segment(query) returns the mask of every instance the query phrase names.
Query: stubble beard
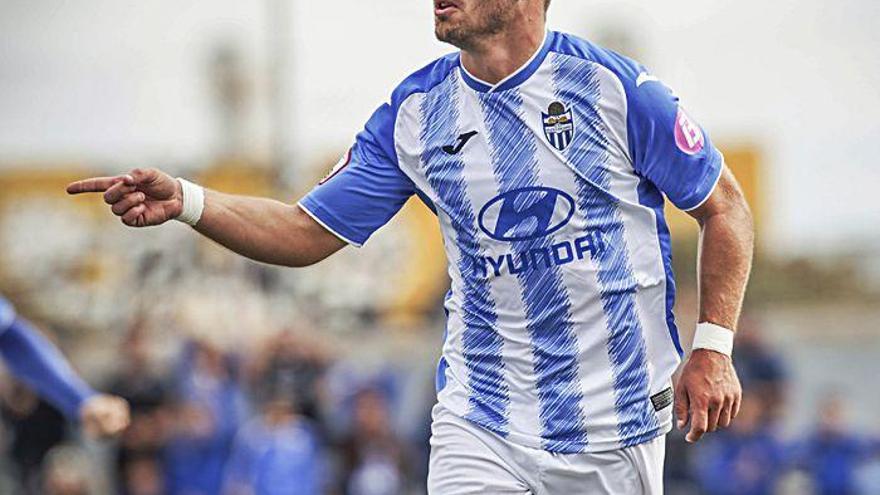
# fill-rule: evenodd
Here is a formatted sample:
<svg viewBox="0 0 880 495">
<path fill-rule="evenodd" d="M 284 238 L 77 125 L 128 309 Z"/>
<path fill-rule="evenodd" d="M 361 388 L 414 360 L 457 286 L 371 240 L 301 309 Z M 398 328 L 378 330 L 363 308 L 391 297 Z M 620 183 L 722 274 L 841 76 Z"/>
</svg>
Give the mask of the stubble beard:
<svg viewBox="0 0 880 495">
<path fill-rule="evenodd" d="M 436 19 L 435 24 L 435 35 L 439 41 L 445 42 L 464 50 L 470 49 L 477 45 L 480 40 L 499 34 L 509 25 L 513 16 L 513 5 L 518 0 L 506 0 L 502 1 L 481 3 L 469 20 L 454 22 L 448 19 Z"/>
</svg>

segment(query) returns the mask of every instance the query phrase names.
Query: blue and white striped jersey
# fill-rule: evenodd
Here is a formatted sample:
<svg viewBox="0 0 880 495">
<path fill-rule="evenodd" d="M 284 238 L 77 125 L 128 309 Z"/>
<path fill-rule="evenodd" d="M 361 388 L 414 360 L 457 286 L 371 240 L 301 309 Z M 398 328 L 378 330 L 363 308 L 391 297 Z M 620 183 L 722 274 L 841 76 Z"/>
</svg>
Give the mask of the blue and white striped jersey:
<svg viewBox="0 0 880 495">
<path fill-rule="evenodd" d="M 676 96 L 638 63 L 573 36 L 551 32 L 537 54 L 515 74 L 494 86 L 478 80 L 462 67 L 458 53 L 439 59 L 405 80 L 369 121 L 345 160 L 299 204 L 314 218 L 345 241 L 360 246 L 415 193 L 437 213 L 443 234 L 452 286 L 445 303 L 448 314 L 447 333 L 437 379 L 439 401 L 451 411 L 517 443 L 558 453 L 594 452 L 642 443 L 668 431 L 672 423 L 667 390 L 682 354 L 672 313 L 674 295 L 669 234 L 663 215 L 664 196 L 682 210 L 697 208 L 711 193 L 721 174 L 724 160 L 698 125 L 680 107 Z"/>
</svg>

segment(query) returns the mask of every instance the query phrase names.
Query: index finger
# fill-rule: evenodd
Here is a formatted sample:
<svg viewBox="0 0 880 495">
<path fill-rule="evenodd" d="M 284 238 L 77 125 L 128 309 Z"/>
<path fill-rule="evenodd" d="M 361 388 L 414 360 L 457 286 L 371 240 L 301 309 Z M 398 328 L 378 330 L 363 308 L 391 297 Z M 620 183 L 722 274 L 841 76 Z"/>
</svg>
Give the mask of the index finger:
<svg viewBox="0 0 880 495">
<path fill-rule="evenodd" d="M 68 185 L 66 189 L 67 193 L 73 195 L 83 193 L 87 193 L 104 192 L 116 183 L 126 180 L 126 176 L 118 176 L 114 177 L 99 177 L 86 179 L 74 182 Z"/>
</svg>

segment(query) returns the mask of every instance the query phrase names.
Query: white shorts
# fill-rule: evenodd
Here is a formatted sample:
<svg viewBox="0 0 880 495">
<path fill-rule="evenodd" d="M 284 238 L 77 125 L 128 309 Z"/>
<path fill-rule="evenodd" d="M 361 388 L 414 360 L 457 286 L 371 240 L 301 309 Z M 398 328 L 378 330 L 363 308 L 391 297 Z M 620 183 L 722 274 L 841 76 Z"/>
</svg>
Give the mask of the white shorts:
<svg viewBox="0 0 880 495">
<path fill-rule="evenodd" d="M 556 454 L 515 444 L 469 421 L 457 416 L 439 404 L 434 407 L 428 482 L 428 495 L 522 494 L 527 495 L 561 494 L 566 495 L 586 494 L 595 495 L 659 495 L 663 493 L 663 467 L 665 452 L 664 436 L 633 447 L 603 452 L 579 454 Z"/>
</svg>

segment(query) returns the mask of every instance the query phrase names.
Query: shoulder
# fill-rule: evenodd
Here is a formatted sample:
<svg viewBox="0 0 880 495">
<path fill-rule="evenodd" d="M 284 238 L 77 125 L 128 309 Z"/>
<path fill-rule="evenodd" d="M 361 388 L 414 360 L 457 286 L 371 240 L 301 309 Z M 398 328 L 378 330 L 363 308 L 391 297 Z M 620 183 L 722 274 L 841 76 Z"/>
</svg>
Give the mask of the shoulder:
<svg viewBox="0 0 880 495">
<path fill-rule="evenodd" d="M 382 146 L 385 153 L 390 157 L 396 157 L 395 140 L 394 136 L 398 121 L 398 117 L 404 104 L 414 95 L 428 93 L 449 78 L 460 65 L 459 53 L 452 53 L 435 60 L 407 77 L 393 90 L 390 100 L 379 107 L 367 123 L 365 129 L 369 135 Z"/>
<path fill-rule="evenodd" d="M 567 33 L 553 32 L 551 51 L 558 54 L 577 58 L 594 63 L 607 69 L 618 77 L 625 86 L 635 85 L 640 75 L 646 71 L 643 65 L 632 59 L 609 49 L 582 38 Z"/>
<path fill-rule="evenodd" d="M 427 93 L 446 80 L 459 66 L 460 62 L 460 58 L 458 53 L 451 53 L 433 61 L 407 77 L 396 87 L 392 94 L 391 101 L 391 106 L 397 108 L 412 95 L 423 93 Z"/>
<path fill-rule="evenodd" d="M 626 101 L 627 119 L 631 116 L 648 119 L 667 118 L 678 111 L 678 98 L 672 90 L 646 68 L 643 64 L 609 49 L 575 36 L 563 33 L 555 33 L 552 50 L 559 54 L 591 62 L 603 68 L 619 82 L 623 97 Z"/>
</svg>

